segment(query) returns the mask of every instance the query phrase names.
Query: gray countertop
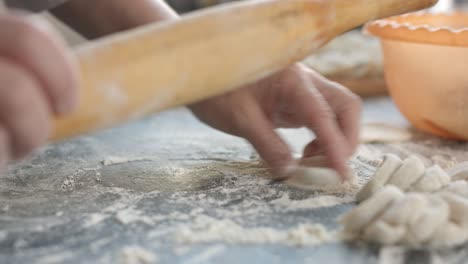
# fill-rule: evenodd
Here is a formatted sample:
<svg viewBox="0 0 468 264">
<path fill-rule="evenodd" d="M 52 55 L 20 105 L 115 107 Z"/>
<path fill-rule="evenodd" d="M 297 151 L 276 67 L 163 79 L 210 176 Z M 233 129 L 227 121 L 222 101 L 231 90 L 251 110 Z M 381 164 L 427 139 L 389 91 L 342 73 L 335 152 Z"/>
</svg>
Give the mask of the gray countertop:
<svg viewBox="0 0 468 264">
<path fill-rule="evenodd" d="M 326 194 L 295 189 L 269 179 L 256 154 L 244 140 L 217 132 L 196 121 L 186 110 L 178 109 L 141 120 L 113 129 L 44 147 L 28 160 L 10 166 L 0 178 L 0 263 L 325 263 L 384 263 L 393 259 L 392 263 L 438 263 L 442 261 L 461 264 L 468 253 L 462 249 L 440 252 L 410 251 L 399 248 L 384 248 L 357 243 L 332 242 L 315 245 L 289 244 L 287 239 L 265 244 L 268 238 L 262 238 L 266 230 L 281 234 L 300 225 L 321 224 L 331 232 L 339 227 L 336 218 L 354 205 L 344 198 L 353 194 L 328 194 L 343 198 L 343 202 L 322 207 L 314 205 L 316 200 Z M 393 152 L 403 156 L 414 154 L 420 155 L 428 163 L 438 163 L 444 167 L 467 160 L 466 144 L 439 140 L 426 135 L 417 135 L 415 141 L 390 145 L 378 144 L 361 146 L 357 156 L 351 162 L 362 182 L 373 172 L 372 159 L 361 153 L 371 153 L 376 160 L 382 152 Z M 387 98 L 366 101 L 364 122 L 377 121 L 405 125 L 404 121 Z M 284 132 L 296 150 L 312 136 L 303 130 Z M 247 244 L 229 237 L 229 227 L 241 236 L 259 232 Z M 205 236 L 220 223 L 226 228 L 213 237 Z M 190 235 L 198 237 L 191 242 Z"/>
</svg>

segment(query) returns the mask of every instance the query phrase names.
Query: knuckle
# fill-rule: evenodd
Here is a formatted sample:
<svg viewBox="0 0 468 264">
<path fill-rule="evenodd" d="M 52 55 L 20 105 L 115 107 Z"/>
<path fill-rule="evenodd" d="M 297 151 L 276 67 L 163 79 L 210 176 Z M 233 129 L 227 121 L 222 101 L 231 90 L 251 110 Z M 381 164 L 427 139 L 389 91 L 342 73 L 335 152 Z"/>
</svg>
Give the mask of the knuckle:
<svg viewBox="0 0 468 264">
<path fill-rule="evenodd" d="M 14 27 L 14 31 L 15 33 L 11 36 L 12 40 L 15 44 L 15 49 L 23 54 L 23 56 L 30 57 L 37 57 L 37 55 L 43 53 L 52 54 L 49 50 L 57 48 L 53 44 L 54 35 L 51 31 L 44 29 L 47 28 L 43 26 L 44 23 L 39 23 L 38 19 L 24 19 L 19 18 L 12 21 L 12 27 Z M 55 60 L 52 57 L 51 60 Z"/>
<path fill-rule="evenodd" d="M 320 120 L 322 122 L 326 121 L 333 120 L 336 118 L 335 114 L 333 114 L 333 112 L 327 108 L 323 107 L 322 110 L 315 114 L 318 120 Z"/>
<path fill-rule="evenodd" d="M 340 93 L 343 99 L 343 103 L 338 106 L 338 109 L 346 110 L 359 111 L 362 109 L 362 100 L 359 96 L 352 92 L 348 89 L 344 87 L 341 88 L 341 84 L 338 88 L 338 90 Z"/>
</svg>

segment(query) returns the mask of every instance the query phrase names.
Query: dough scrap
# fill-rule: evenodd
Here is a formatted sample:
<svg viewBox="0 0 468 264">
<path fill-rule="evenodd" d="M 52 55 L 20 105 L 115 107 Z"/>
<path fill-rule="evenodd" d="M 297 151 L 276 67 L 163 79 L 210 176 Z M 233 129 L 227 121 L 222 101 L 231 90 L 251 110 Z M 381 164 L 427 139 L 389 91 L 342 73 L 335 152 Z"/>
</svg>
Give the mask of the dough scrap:
<svg viewBox="0 0 468 264">
<path fill-rule="evenodd" d="M 468 198 L 468 182 L 466 181 L 457 180 L 457 181 L 450 182 L 443 190 L 449 193 L 452 193 L 463 197 Z"/>
<path fill-rule="evenodd" d="M 461 180 L 465 181 L 468 180 L 468 170 L 463 170 L 465 171 L 461 171 L 455 174 L 451 177 L 454 180 Z"/>
<path fill-rule="evenodd" d="M 344 227 L 344 231 L 364 240 L 389 245 L 399 244 L 414 247 L 427 246 L 437 248 L 444 248 L 462 244 L 468 240 L 468 200 L 457 195 L 445 193 L 404 193 L 399 189 L 391 185 L 386 185 L 375 194 L 342 217 L 340 222 Z"/>
<path fill-rule="evenodd" d="M 392 143 L 408 141 L 412 138 L 412 134 L 410 130 L 406 128 L 403 128 L 383 123 L 369 123 L 363 125 L 361 130 L 360 139 L 360 143 Z"/>
<path fill-rule="evenodd" d="M 442 192 L 441 197 L 446 201 L 449 206 L 451 212 L 450 219 L 461 226 L 468 227 L 468 200 L 464 198 L 454 194 L 450 193 Z"/>
<path fill-rule="evenodd" d="M 462 162 L 449 169 L 448 173 L 453 181 L 462 180 L 464 181 L 468 180 L 468 162 Z"/>
<path fill-rule="evenodd" d="M 362 189 L 358 193 L 356 197 L 358 202 L 360 202 L 368 198 L 385 185 L 393 185 L 405 191 L 426 192 L 433 192 L 447 186 L 450 182 L 450 177 L 440 166 L 435 165 L 426 169 L 422 161 L 418 158 L 414 156 L 408 158 L 402 161 L 400 158 L 392 154 L 386 154 L 382 163 L 375 173 Z"/>
<path fill-rule="evenodd" d="M 383 163 L 377 170 L 374 175 L 369 181 L 358 193 L 356 197 L 359 202 L 369 198 L 372 195 L 385 185 L 391 176 L 401 165 L 402 161 L 398 156 L 391 154 L 386 154 L 383 159 Z"/>
<path fill-rule="evenodd" d="M 396 243 L 402 239 L 407 232 L 406 228 L 403 226 L 395 226 L 391 225 L 384 221 L 379 219 L 372 224 L 368 228 L 364 229 L 363 238 L 368 241 L 380 243 L 386 245 L 391 245 Z"/>
<path fill-rule="evenodd" d="M 341 217 L 340 222 L 343 226 L 344 232 L 352 237 L 388 245 L 403 245 L 414 247 L 446 248 L 460 245 L 468 241 L 468 171 L 458 171 L 454 176 L 455 181 L 451 181 L 451 177 L 440 166 L 436 165 L 426 169 L 422 161 L 415 157 L 411 157 L 401 162 L 398 157 L 391 155 L 385 155 L 384 161 L 376 171 L 375 175 L 361 190 L 358 194 L 358 200 L 363 201 L 356 207 Z"/>
<path fill-rule="evenodd" d="M 404 196 L 401 200 L 395 202 L 385 211 L 381 217 L 381 219 L 392 225 L 405 225 L 416 222 L 414 221 L 419 218 L 422 213 L 424 207 L 427 206 L 428 201 L 426 199 L 423 195 L 415 193 Z"/>
<path fill-rule="evenodd" d="M 403 198 L 404 196 L 403 192 L 399 189 L 393 186 L 387 186 L 374 195 L 360 204 L 360 205 L 351 211 L 342 216 L 339 222 L 343 224 L 346 232 L 352 234 L 360 233 L 361 229 L 366 226 L 374 219 L 380 215 L 389 205 L 395 201 Z"/>
<path fill-rule="evenodd" d="M 446 186 L 450 183 L 450 176 L 438 165 L 434 165 L 426 170 L 421 178 L 412 185 L 409 189 L 410 191 L 423 192 L 433 192 L 441 189 Z"/>
<path fill-rule="evenodd" d="M 439 226 L 449 221 L 449 216 L 450 212 L 449 207 L 445 201 L 438 196 L 431 195 L 426 197 L 428 202 L 424 207 L 421 213 L 419 213 L 415 221 L 408 225 L 408 231 L 405 238 L 404 242 L 408 244 L 413 246 L 417 246 L 428 242 L 431 238 Z"/>
<path fill-rule="evenodd" d="M 425 167 L 421 160 L 414 156 L 408 158 L 403 161 L 401 166 L 394 172 L 386 184 L 390 184 L 396 186 L 405 191 L 414 183 L 422 177 L 425 171 Z"/>
<path fill-rule="evenodd" d="M 468 240 L 468 230 L 466 227 L 462 227 L 450 221 L 440 226 L 433 235 L 428 244 L 429 248 L 447 248 L 456 246 L 460 245 L 464 243 Z"/>
</svg>

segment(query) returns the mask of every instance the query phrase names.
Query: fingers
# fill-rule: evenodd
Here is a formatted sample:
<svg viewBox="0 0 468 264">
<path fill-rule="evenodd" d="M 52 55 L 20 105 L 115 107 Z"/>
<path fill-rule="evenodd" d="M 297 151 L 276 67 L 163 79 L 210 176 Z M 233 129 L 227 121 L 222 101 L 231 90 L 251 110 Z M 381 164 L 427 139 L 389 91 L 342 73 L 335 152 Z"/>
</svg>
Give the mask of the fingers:
<svg viewBox="0 0 468 264">
<path fill-rule="evenodd" d="M 345 178 L 348 173 L 348 168 L 346 164 L 347 154 L 349 151 L 349 145 L 336 120 L 336 116 L 325 99 L 313 86 L 306 72 L 299 69 L 295 75 L 296 77 L 283 84 L 287 87 L 295 87 L 295 89 L 289 89 L 288 101 L 295 104 L 301 119 L 305 126 L 314 131 L 317 137 L 317 141 L 327 158 L 330 167 L 334 169 Z"/>
<path fill-rule="evenodd" d="M 45 142 L 50 131 L 50 111 L 45 96 L 41 91 L 39 83 L 26 71 L 19 66 L 11 62 L 0 57 L 0 124 L 2 124 L 5 131 L 0 130 L 0 147 L 4 149 L 9 145 L 8 156 L 15 159 L 24 157 L 33 149 Z M 2 133 L 7 133 L 10 144 L 2 143 L 5 137 Z"/>
<path fill-rule="evenodd" d="M 73 57 L 70 52 L 59 38 L 55 34 L 51 33 L 51 29 L 43 22 L 37 19 L 32 20 L 22 16 L 16 15 L 5 15 L 0 17 L 0 56 L 4 56 L 30 71 L 37 80 L 51 106 L 51 110 L 58 114 L 66 113 L 72 110 L 76 106 L 78 99 L 78 80 L 76 66 Z"/>
<path fill-rule="evenodd" d="M 240 130 L 240 135 L 248 140 L 254 147 L 272 171 L 274 175 L 280 178 L 286 176 L 289 168 L 293 165 L 293 161 L 290 148 L 286 142 L 276 133 L 270 120 L 265 115 L 258 104 L 254 102 L 244 102 L 244 110 L 241 118 L 237 118 L 237 120 L 242 120 L 239 126 Z"/>
<path fill-rule="evenodd" d="M 317 73 L 310 70 L 309 68 L 305 70 L 310 74 L 311 80 L 326 100 L 334 113 L 338 122 L 338 124 L 347 140 L 349 147 L 349 156 L 353 154 L 359 143 L 362 103 L 360 98 L 339 84 L 328 80 Z M 312 144 L 307 148 L 311 148 L 307 151 L 312 153 L 315 145 L 317 144 Z"/>
<path fill-rule="evenodd" d="M 344 136 L 335 121 L 335 119 L 330 110 L 321 100 L 317 95 L 305 95 L 301 97 L 299 105 L 303 112 L 304 120 L 306 122 L 306 126 L 315 132 L 317 136 L 317 141 L 323 149 L 323 153 L 326 155 L 330 167 L 335 169 L 342 176 L 346 177 L 348 171 L 346 163 L 347 155 L 349 147 L 347 142 Z"/>
</svg>

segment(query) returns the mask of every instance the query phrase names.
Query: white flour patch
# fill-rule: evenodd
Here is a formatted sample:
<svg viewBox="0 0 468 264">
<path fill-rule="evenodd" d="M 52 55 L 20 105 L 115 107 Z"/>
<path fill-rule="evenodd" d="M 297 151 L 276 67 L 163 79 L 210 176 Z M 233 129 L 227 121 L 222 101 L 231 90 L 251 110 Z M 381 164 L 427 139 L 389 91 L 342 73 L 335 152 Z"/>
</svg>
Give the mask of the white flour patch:
<svg viewBox="0 0 468 264">
<path fill-rule="evenodd" d="M 204 215 L 202 215 L 194 219 L 193 224 L 181 225 L 175 235 L 175 239 L 178 243 L 185 244 L 192 244 L 214 242 L 223 242 L 231 244 L 284 244 L 292 246 L 312 246 L 334 241 L 336 236 L 327 230 L 323 225 L 306 223 L 297 226 L 290 229 L 283 230 L 267 227 L 245 228 L 236 223 L 231 220 L 227 219 L 218 220 Z"/>
<path fill-rule="evenodd" d="M 152 264 L 157 263 L 159 262 L 159 258 L 153 253 L 149 251 L 148 250 L 138 246 L 126 246 L 120 251 L 119 262 L 117 263 L 124 264 Z"/>
<path fill-rule="evenodd" d="M 87 219 L 84 220 L 83 226 L 84 228 L 88 228 L 97 224 L 98 224 L 104 220 L 108 218 L 108 215 L 104 214 L 94 213 L 90 215 L 89 215 Z"/>
<path fill-rule="evenodd" d="M 104 159 L 101 163 L 105 166 L 115 165 L 133 162 L 140 161 L 149 161 L 154 160 L 150 157 L 119 157 L 116 156 L 112 157 L 108 157 Z"/>
<path fill-rule="evenodd" d="M 191 251 L 191 247 L 189 246 L 175 246 L 177 247 L 173 247 L 173 251 L 175 255 L 180 256 L 184 255 L 190 252 Z"/>
<path fill-rule="evenodd" d="M 70 251 L 67 251 L 55 254 L 54 254 L 40 258 L 37 262 L 37 263 L 42 264 L 55 264 L 64 263 L 68 260 L 72 258 L 75 255 Z"/>
<path fill-rule="evenodd" d="M 8 236 L 8 232 L 1 230 L 0 231 L 0 241 L 1 241 L 5 240 Z"/>
<path fill-rule="evenodd" d="M 290 199 L 289 194 L 285 194 L 277 199 L 270 202 L 273 204 L 288 208 L 289 209 L 312 209 L 326 207 L 331 207 L 339 205 L 347 204 L 355 202 L 355 198 L 348 196 L 342 197 L 325 195 L 301 200 L 294 200 Z"/>
<path fill-rule="evenodd" d="M 143 222 L 149 224 L 153 224 L 153 220 L 148 216 L 144 215 L 144 213 L 140 211 L 136 210 L 132 208 L 127 208 L 125 209 L 117 212 L 115 216 L 115 217 L 120 223 L 125 224 L 129 224 L 135 222 Z"/>
<path fill-rule="evenodd" d="M 105 246 L 111 243 L 112 243 L 113 239 L 111 237 L 109 238 L 104 238 L 96 241 L 89 244 L 90 250 L 91 248 L 92 252 L 100 252 L 101 249 Z"/>
<path fill-rule="evenodd" d="M 183 263 L 186 264 L 199 264 L 206 263 L 207 261 L 220 254 L 225 250 L 225 246 L 221 245 L 217 245 L 210 247 L 197 255 L 193 257 L 189 260 Z"/>
</svg>

